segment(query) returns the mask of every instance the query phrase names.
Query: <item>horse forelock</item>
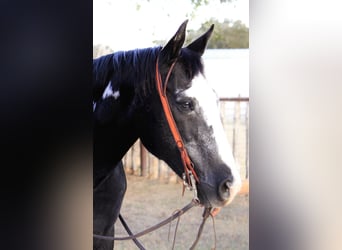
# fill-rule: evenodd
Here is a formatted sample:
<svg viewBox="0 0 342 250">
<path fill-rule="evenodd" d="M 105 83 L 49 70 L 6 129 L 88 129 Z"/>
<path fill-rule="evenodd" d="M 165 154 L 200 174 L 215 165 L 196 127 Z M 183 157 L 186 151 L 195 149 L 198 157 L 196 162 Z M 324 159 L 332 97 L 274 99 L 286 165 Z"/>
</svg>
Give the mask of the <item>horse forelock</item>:
<svg viewBox="0 0 342 250">
<path fill-rule="evenodd" d="M 189 76 L 191 79 L 198 75 L 199 73 L 204 74 L 204 65 L 202 60 L 200 56 L 196 53 L 186 48 L 183 48 L 181 53 L 180 57 L 183 62 L 185 69 L 189 75 Z"/>
<path fill-rule="evenodd" d="M 172 92 L 176 93 L 181 92 L 191 87 L 192 83 L 192 80 L 196 77 L 200 75 L 204 75 L 204 65 L 200 55 L 193 52 L 186 48 L 182 48 L 180 55 L 177 60 L 174 71 L 172 72 L 171 77 L 170 83 L 168 83 L 168 87 Z"/>
</svg>

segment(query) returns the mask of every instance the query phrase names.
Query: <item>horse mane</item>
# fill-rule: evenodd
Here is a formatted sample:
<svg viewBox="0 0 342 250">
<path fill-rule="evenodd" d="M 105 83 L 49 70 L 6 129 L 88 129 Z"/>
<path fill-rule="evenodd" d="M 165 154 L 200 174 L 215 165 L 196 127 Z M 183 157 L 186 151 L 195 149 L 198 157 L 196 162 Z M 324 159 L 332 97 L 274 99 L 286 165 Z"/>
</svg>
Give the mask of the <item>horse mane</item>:
<svg viewBox="0 0 342 250">
<path fill-rule="evenodd" d="M 101 97 L 110 80 L 112 83 L 112 89 L 119 89 L 122 84 L 127 84 L 134 88 L 138 96 L 143 96 L 149 93 L 151 90 L 150 82 L 154 82 L 155 70 L 155 62 L 161 47 L 156 47 L 152 48 L 138 49 L 127 51 L 121 51 L 106 55 L 93 60 L 93 101 L 97 102 Z"/>
</svg>

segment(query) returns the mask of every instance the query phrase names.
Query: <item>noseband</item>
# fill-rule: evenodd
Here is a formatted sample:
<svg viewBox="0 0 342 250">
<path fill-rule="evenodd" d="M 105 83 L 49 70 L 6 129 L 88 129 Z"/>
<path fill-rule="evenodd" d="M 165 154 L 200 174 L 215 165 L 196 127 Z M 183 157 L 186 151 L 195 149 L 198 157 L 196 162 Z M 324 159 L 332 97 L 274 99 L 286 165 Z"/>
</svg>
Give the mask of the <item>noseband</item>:
<svg viewBox="0 0 342 250">
<path fill-rule="evenodd" d="M 176 59 L 171 65 L 166 76 L 164 85 L 162 81 L 158 63 L 159 59 L 158 55 L 156 62 L 156 83 L 158 92 L 162 105 L 165 116 L 169 127 L 180 154 L 184 168 L 183 179 L 184 183 L 183 188 L 183 194 L 184 192 L 184 188 L 188 187 L 189 189 L 194 191 L 194 199 L 199 200 L 197 195 L 196 180 L 199 184 L 199 179 L 194 169 L 194 165 L 190 158 L 184 145 L 184 143 L 180 134 L 177 126 L 173 117 L 167 97 L 166 92 L 168 81 L 170 76 L 177 61 Z"/>
</svg>

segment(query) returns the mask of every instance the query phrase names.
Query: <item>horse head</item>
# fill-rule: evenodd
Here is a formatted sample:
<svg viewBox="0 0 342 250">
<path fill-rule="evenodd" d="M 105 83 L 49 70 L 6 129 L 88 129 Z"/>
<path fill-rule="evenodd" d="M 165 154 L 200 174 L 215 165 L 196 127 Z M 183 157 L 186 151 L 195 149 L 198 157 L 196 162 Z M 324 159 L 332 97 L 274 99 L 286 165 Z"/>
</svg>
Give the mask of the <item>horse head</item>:
<svg viewBox="0 0 342 250">
<path fill-rule="evenodd" d="M 189 156 L 194 165 L 195 171 L 199 179 L 196 183 L 200 203 L 207 207 L 221 207 L 226 205 L 234 198 L 241 186 L 241 181 L 231 148 L 226 138 L 220 116 L 218 96 L 208 82 L 205 75 L 203 62 L 201 58 L 206 48 L 209 39 L 214 29 L 213 25 L 200 37 L 185 47 L 183 47 L 187 21 L 185 21 L 175 34 L 159 52 L 158 61 L 161 78 L 165 80 L 171 66 L 174 66 L 166 86 L 162 86 L 166 89 L 166 94 L 172 114 Z M 143 110 L 140 115 L 140 139 L 147 149 L 156 156 L 164 161 L 176 172 L 178 176 L 182 177 L 184 170 L 179 151 L 170 131 L 157 91 L 155 90 L 146 98 Z"/>
</svg>

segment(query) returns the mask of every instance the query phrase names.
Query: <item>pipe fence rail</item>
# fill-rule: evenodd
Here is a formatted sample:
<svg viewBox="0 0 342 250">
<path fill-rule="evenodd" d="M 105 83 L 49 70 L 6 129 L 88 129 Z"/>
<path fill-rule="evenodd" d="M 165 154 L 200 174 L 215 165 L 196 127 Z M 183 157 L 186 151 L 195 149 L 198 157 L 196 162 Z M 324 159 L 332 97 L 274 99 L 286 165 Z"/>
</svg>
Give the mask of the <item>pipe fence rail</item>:
<svg viewBox="0 0 342 250">
<path fill-rule="evenodd" d="M 232 148 L 233 154 L 239 168 L 242 179 L 248 181 L 249 177 L 249 101 L 249 97 L 234 97 L 232 98 L 220 98 L 220 107 L 221 117 L 227 138 Z M 148 152 L 139 140 L 138 140 L 126 154 L 123 160 L 124 167 L 127 174 L 130 174 L 142 176 L 152 179 L 158 179 L 167 182 L 181 182 L 181 180 L 168 166 L 164 161 L 158 159 Z"/>
</svg>

